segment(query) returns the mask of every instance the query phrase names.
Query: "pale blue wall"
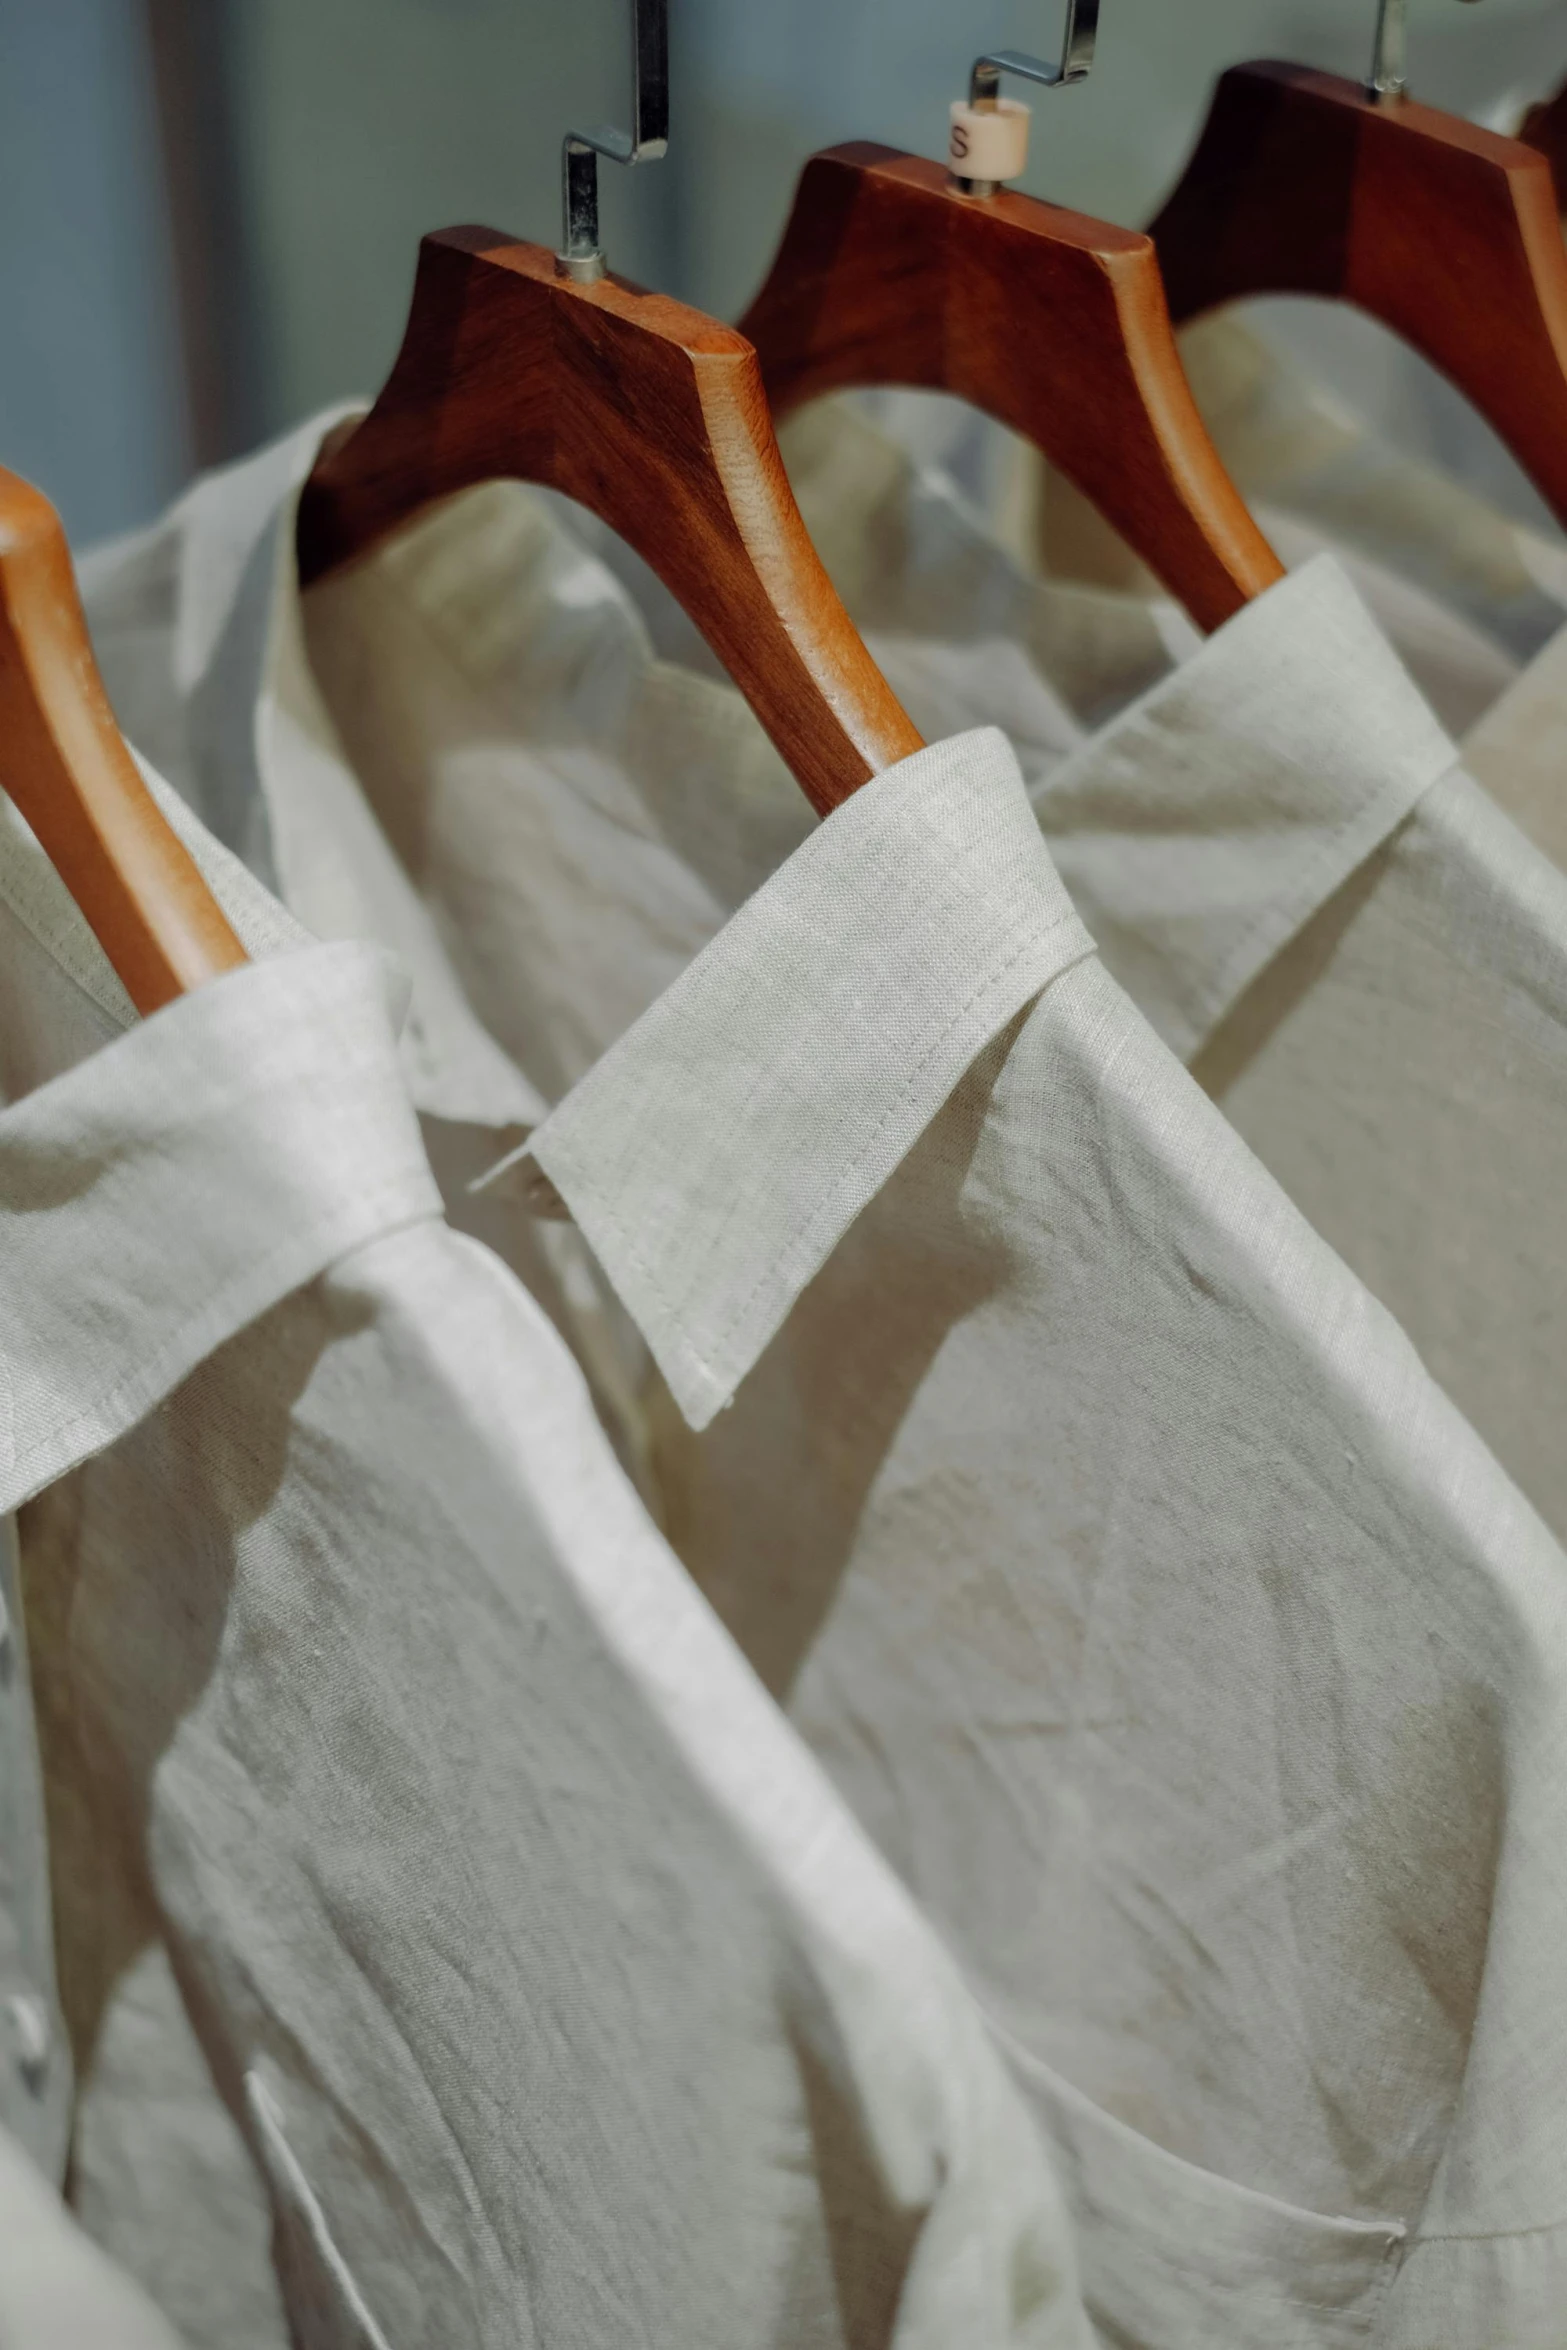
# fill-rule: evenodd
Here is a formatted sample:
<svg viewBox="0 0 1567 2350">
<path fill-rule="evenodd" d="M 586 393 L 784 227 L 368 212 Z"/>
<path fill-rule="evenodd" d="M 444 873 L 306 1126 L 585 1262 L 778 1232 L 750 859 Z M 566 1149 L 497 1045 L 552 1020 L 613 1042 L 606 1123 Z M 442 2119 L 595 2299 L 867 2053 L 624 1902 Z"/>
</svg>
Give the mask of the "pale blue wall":
<svg viewBox="0 0 1567 2350">
<path fill-rule="evenodd" d="M 0 463 L 33 479 L 54 498 L 77 542 L 126 526 L 157 509 L 186 471 L 186 443 L 170 257 L 167 245 L 154 104 L 139 0 L 0 0 Z"/>
</svg>

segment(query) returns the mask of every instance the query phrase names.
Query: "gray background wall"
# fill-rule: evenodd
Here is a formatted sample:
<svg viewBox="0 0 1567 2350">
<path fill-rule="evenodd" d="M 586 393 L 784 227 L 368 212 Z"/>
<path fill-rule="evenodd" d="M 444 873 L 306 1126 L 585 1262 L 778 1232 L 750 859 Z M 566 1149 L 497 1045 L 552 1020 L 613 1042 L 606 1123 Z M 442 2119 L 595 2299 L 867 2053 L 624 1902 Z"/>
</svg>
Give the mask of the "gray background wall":
<svg viewBox="0 0 1567 2350">
<path fill-rule="evenodd" d="M 0 0 L 0 388 L 0 460 L 36 478 L 57 498 L 78 541 L 127 525 L 160 505 L 197 462 L 234 452 L 328 399 L 379 383 L 397 346 L 419 232 L 468 218 L 554 241 L 559 138 L 567 123 L 618 110 L 626 71 L 624 0 Z M 1000 42 L 1047 49 L 1060 33 L 1057 7 L 1025 0 L 672 0 L 674 137 L 669 161 L 632 174 L 605 170 L 605 220 L 617 267 L 731 315 L 764 269 L 801 159 L 816 145 L 855 135 L 940 152 L 946 110 L 976 49 Z M 1036 192 L 1130 223 L 1146 218 L 1182 162 L 1216 72 L 1246 54 L 1288 54 L 1358 74 L 1370 47 L 1373 0 L 1103 0 L 1099 60 L 1088 84 L 1038 100 L 1029 184 Z M 1421 96 L 1485 118 L 1567 77 L 1567 0 L 1412 0 L 1413 75 Z M 1390 424 L 1525 505 L 1527 496 L 1467 413 L 1374 330 L 1294 304 L 1274 324 Z"/>
</svg>

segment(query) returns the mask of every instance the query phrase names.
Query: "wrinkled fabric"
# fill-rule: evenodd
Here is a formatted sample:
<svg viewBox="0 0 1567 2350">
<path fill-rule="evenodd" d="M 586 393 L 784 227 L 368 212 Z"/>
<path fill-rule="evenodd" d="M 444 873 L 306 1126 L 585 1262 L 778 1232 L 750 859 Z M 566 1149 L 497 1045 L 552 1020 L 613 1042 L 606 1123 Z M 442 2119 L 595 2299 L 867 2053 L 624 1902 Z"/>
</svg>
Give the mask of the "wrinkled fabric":
<svg viewBox="0 0 1567 2350">
<path fill-rule="evenodd" d="M 916 722 L 932 730 L 972 722 L 988 699 L 1016 732 L 1037 815 L 1077 907 L 1111 969 L 1309 1217 L 1398 1318 L 1428 1363 L 1559 1533 L 1567 1531 L 1567 1463 L 1553 1403 L 1567 1366 L 1567 1291 L 1551 1204 L 1564 1136 L 1563 1010 L 1567 1008 L 1567 895 L 1567 820 L 1558 781 L 1567 730 L 1567 553 L 1377 440 L 1232 318 L 1189 328 L 1182 346 L 1220 449 L 1296 563 L 1296 574 L 1075 741 L 1044 717 L 1062 646 L 1042 621 L 1074 592 L 1049 574 L 1027 582 L 934 469 L 917 472 L 840 409 L 824 406 L 784 432 L 802 508 L 855 612 L 885 632 L 874 637 Z M 1368 600 L 1409 672 L 1464 737 L 1465 764 L 1365 617 Z M 1013 658 L 1006 693 L 992 636 L 999 626 Z M 1434 599 L 1418 627 L 1407 594 Z"/>
<path fill-rule="evenodd" d="M 269 2223 L 256 2169 L 218 2092 L 177 1983 L 136 1836 L 89 1761 L 69 1666 L 70 1593 L 26 1538 L 14 1552 L 19 1602 L 11 1629 L 30 1669 L 5 1685 L 34 1704 L 48 1836 L 37 1857 L 57 1968 L 60 2020 L 49 2039 L 47 2066 L 25 2078 L 57 2112 L 47 2167 L 95 2242 L 132 2276 L 192 2350 L 243 2342 L 248 2350 L 288 2350 L 290 2338 L 272 2267 Z M 9 1014 L 0 1027 L 0 1099 L 27 1094 L 56 1074 L 64 1039 L 113 1035 L 136 1020 L 129 999 L 25 825 L 0 801 L 0 981 Z M 184 802 L 147 769 L 147 784 L 220 895 L 248 953 L 267 956 L 304 942 L 300 930 L 195 823 Z M 26 1310 L 16 1296 L 17 1335 L 52 1347 L 69 1339 L 54 1281 L 70 1272 L 70 1251 Z M 152 1328 L 140 1305 L 161 1313 L 169 1251 L 166 1242 L 138 1267 L 134 1367 Z M 9 1461 L 27 1448 L 26 1383 L 8 1388 L 3 1431 Z M 214 1201 L 199 1202 L 191 1239 L 211 1230 Z M 134 1134 L 142 1110 L 133 1090 L 128 1099 Z M 251 1173 L 240 1180 L 255 1205 Z"/>
<path fill-rule="evenodd" d="M 1202 651 L 1136 599 L 1068 596 L 1082 708 L 1014 643 L 1006 598 L 926 674 L 929 706 L 997 717 L 972 661 L 999 644 L 1029 795 L 995 736 L 939 746 L 869 787 L 820 828 L 731 691 L 689 666 L 666 604 L 637 602 L 551 502 L 502 484 L 445 507 L 303 600 L 281 571 L 268 631 L 234 609 L 218 632 L 231 680 L 244 665 L 372 806 L 469 1006 L 553 1110 L 528 1142 L 499 1098 L 486 1126 L 495 1178 L 456 1207 L 522 1270 L 546 1233 L 573 1268 L 555 1303 L 677 1549 L 962 1957 L 1060 2163 L 1100 2336 L 1121 2343 L 1382 2341 L 1469 2350 L 1466 2316 L 1501 2281 L 1510 2341 L 1545 2346 L 1564 2289 L 1554 1851 L 1566 1585 L 1558 1546 L 1380 1308 L 1284 1198 L 1153 1031 L 1203 1052 L 1299 935 L 1443 797 L 1470 805 L 1448 743 L 1331 562 L 1306 566 Z M 243 504 L 219 477 L 146 540 L 104 556 L 88 582 L 110 684 L 153 569 L 190 570 Z M 899 509 L 892 468 L 879 592 L 934 621 L 953 548 L 969 563 L 984 534 L 944 490 Z M 776 1154 L 816 1145 L 816 1212 L 796 1226 Z M 305 803 L 262 730 L 256 784 L 267 813 Z M 991 985 L 1015 929 L 1044 957 L 1009 1004 Z M 310 436 L 253 461 L 288 512 Z M 968 968 L 975 997 L 909 987 L 923 925 L 934 968 Z M 482 1134 L 467 1126 L 442 1178 L 483 1174 Z M 1147 995 L 1151 1029 L 1111 975 Z"/>
<path fill-rule="evenodd" d="M 1567 1472 L 1551 1409 L 1566 1306 L 1548 1202 L 1561 1113 L 1557 880 L 1454 769 L 1456 754 L 1333 563 L 1318 555 L 1206 644 L 1180 643 L 1136 600 L 1026 584 L 958 498 L 839 408 L 817 410 L 794 447 L 797 483 L 826 551 L 918 723 L 941 734 L 988 714 L 1005 719 L 1058 867 L 1109 968 L 1221 1103 L 1289 1193 L 1375 1291 L 1553 1526 L 1567 1529 Z M 805 802 L 733 692 L 655 652 L 692 635 L 656 584 L 638 608 L 548 501 L 500 484 L 450 506 L 304 601 L 281 570 L 267 630 L 236 607 L 219 646 L 246 645 L 257 721 L 257 791 L 280 816 L 296 903 L 320 905 L 314 873 L 354 862 L 331 811 L 369 790 L 387 842 L 381 863 L 443 941 L 442 997 L 469 1003 L 537 1097 L 557 1099 L 812 828 Z M 522 1270 L 588 1364 L 603 1417 L 656 1510 L 636 1339 L 563 1228 L 460 1195 L 485 1164 L 479 1128 L 431 1144 L 453 1211 Z M 191 497 L 160 534 L 89 566 L 89 599 L 109 676 L 156 667 L 131 616 L 181 545 L 191 601 L 264 474 L 285 509 L 314 447 L 308 431 Z M 1510 686 L 1474 739 L 1486 778 L 1548 846 L 1551 723 L 1537 714 L 1549 652 Z M 529 1131 L 517 1079 L 488 1093 L 488 1130 Z M 346 913 L 369 935 L 406 937 L 367 897 Z M 184 702 L 168 689 L 158 732 L 174 748 Z M 279 709 L 310 761 L 280 757 Z M 1510 525 L 1477 573 L 1502 578 Z M 231 648 L 218 665 L 231 681 L 246 667 Z M 1078 711 L 1048 681 L 1069 679 Z"/>
<path fill-rule="evenodd" d="M 1560 540 L 1502 513 L 1476 491 L 1391 443 L 1247 317 L 1245 305 L 1196 320 L 1178 332 L 1182 362 L 1203 419 L 1226 469 L 1285 561 L 1293 566 L 1324 550 L 1338 557 L 1447 724 L 1460 731 L 1512 670 L 1541 650 L 1567 617 L 1567 552 Z M 971 497 L 1022 569 L 1064 585 L 1075 582 L 1157 597 L 1160 592 L 1110 527 L 1031 448 L 966 410 L 939 419 L 912 416 L 906 395 L 873 403 L 881 428 L 939 474 L 961 453 Z"/>
<path fill-rule="evenodd" d="M 1567 1532 L 1567 1468 L 1554 1401 L 1567 1367 L 1567 1302 L 1553 1176 L 1567 1142 L 1567 879 L 1462 768 L 1406 680 L 1362 629 L 1321 558 L 1238 620 L 1053 774 L 1034 803 L 1079 907 L 1106 960 L 1303 1211 L 1396 1315 L 1427 1363 L 1559 1534 Z"/>
<path fill-rule="evenodd" d="M 1019 444 L 1005 472 L 1007 504 L 979 511 L 939 462 L 916 463 L 853 403 L 829 400 L 784 421 L 779 440 L 803 517 L 838 590 L 886 674 L 928 737 L 989 720 L 1009 731 L 1031 781 L 1084 729 L 1092 729 L 1198 648 L 1200 633 L 1164 590 L 1128 558 L 1098 517 L 1059 476 L 1029 483 L 1031 452 Z M 1464 600 L 1444 564 L 1418 564 L 1418 547 L 1385 549 L 1325 530 L 1254 495 L 1257 516 L 1282 560 L 1293 570 L 1330 551 L 1447 730 L 1460 736 L 1481 719 L 1567 609 L 1567 559 L 1562 560 L 1562 602 L 1536 590 L 1520 570 L 1510 525 L 1495 524 L 1518 595 Z M 594 518 L 572 513 L 572 526 L 627 585 L 664 657 L 712 671 L 712 657 L 662 585 Z M 1522 533 L 1526 548 L 1550 578 L 1550 547 Z M 961 411 L 994 437 L 1002 430 Z"/>
<path fill-rule="evenodd" d="M 92 1817 L 71 1848 L 120 1944 L 101 2140 L 116 2129 L 156 2240 L 160 2197 L 188 2184 L 203 2112 L 150 2103 L 136 2144 L 128 2082 L 174 2079 L 148 1953 L 122 1930 L 140 1894 L 266 2196 L 290 2335 L 307 2350 L 532 2343 L 903 2345 L 1086 2343 L 1069 2228 L 1038 2137 L 954 1968 L 659 1539 L 597 1429 L 580 1375 L 543 1314 L 491 1252 L 447 1229 L 398 1060 L 406 982 L 377 947 L 304 942 L 221 853 L 204 860 L 245 941 L 277 949 L 134 1025 L 104 975 L 85 987 L 55 954 L 74 918 L 64 891 L 19 833 L 0 840 L 5 1110 L 0 1111 L 0 1509 L 19 1511 L 25 1580 L 47 1598 L 39 1665 L 78 1747 L 72 1782 Z M 209 2323 L 229 2245 L 207 2240 Z M 71 951 L 85 972 L 96 954 L 78 920 Z"/>
<path fill-rule="evenodd" d="M 1467 2232 L 1527 2237 L 1536 2268 L 1562 2262 L 1560 2099 L 1560 1883 L 1536 1862 L 1551 1845 L 1567 1716 L 1567 1576 L 1559 1549 L 1378 1307 L 1288 1205 L 1093 958 L 1075 959 L 987 1046 L 869 1206 L 815 1223 L 809 1263 L 768 1189 L 738 1194 L 757 1261 L 793 1267 L 794 1304 L 703 1438 L 667 1437 L 671 1532 L 682 1555 L 975 1974 L 1047 2116 L 1066 2106 L 1090 2145 L 1074 2174 L 1098 2173 L 1113 2122 L 1204 2174 L 1215 2217 L 1191 2233 L 1223 2280 L 1212 2307 L 1153 2264 L 1131 2201 L 1084 2238 L 1085 2275 L 1099 2322 L 1193 2342 L 1251 2269 L 1272 2274 L 1282 2339 L 1338 2339 L 1308 2276 L 1313 2223 L 1335 2213 L 1366 2223 L 1353 2322 L 1433 2323 L 1427 2275 Z M 695 1422 L 685 1365 L 733 1344 L 735 1299 L 683 1278 L 687 1249 L 735 1204 L 733 1115 L 711 1194 L 690 1139 L 728 1058 L 752 1073 L 759 1166 L 788 1072 L 757 1080 L 755 926 L 735 923 L 560 1104 L 530 1149 L 584 1226 Z M 802 1037 L 832 1018 L 863 861 L 834 816 L 815 840 L 812 982 L 792 988 Z M 878 1116 L 867 1054 L 854 1031 L 839 1034 L 837 1159 Z M 891 775 L 859 795 L 910 857 L 921 825 Z M 1262 2255 L 1238 2187 L 1296 2208 Z M 800 858 L 762 891 L 799 936 Z M 1068 901 L 1039 875 L 1041 935 Z"/>
</svg>

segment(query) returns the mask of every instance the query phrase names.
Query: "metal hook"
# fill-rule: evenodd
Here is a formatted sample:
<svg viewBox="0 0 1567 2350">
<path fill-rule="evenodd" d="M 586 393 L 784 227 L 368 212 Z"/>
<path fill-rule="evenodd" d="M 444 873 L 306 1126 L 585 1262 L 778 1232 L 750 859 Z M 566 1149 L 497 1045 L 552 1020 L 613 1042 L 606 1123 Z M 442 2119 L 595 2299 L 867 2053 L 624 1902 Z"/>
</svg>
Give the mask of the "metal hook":
<svg viewBox="0 0 1567 2350">
<path fill-rule="evenodd" d="M 1007 73 L 1051 88 L 1086 79 L 1094 58 L 1100 0 L 1067 0 L 1060 62 L 1053 65 L 1023 52 L 1008 50 L 989 52 L 975 59 L 970 76 L 969 103 L 973 108 L 988 109 L 997 105 L 1001 74 Z M 997 182 L 959 178 L 956 184 L 968 194 L 987 195 L 997 193 Z"/>
<path fill-rule="evenodd" d="M 557 270 L 579 283 L 594 283 L 606 275 L 606 259 L 600 243 L 597 159 L 601 155 L 625 166 L 660 158 L 667 152 L 669 121 L 668 70 L 668 0 L 630 0 L 632 45 L 632 130 L 628 133 L 607 125 L 567 133 L 563 142 L 563 247 L 556 257 Z"/>
<path fill-rule="evenodd" d="M 1407 94 L 1407 0 L 1379 0 L 1377 24 L 1371 69 L 1366 87 L 1368 95 L 1375 99 L 1401 97 Z"/>
<path fill-rule="evenodd" d="M 1371 70 L 1366 86 L 1368 95 L 1374 100 L 1402 97 L 1408 94 L 1407 63 L 1407 0 L 1379 0 L 1377 25 Z"/>
</svg>

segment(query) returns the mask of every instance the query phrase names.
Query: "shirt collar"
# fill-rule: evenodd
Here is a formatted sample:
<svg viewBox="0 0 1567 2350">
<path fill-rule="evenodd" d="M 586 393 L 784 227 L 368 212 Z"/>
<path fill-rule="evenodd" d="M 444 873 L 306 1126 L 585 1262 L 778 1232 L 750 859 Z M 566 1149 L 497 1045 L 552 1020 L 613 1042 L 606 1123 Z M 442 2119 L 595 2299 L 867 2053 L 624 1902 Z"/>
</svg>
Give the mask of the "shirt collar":
<svg viewBox="0 0 1567 2350">
<path fill-rule="evenodd" d="M 184 707 L 192 796 L 207 827 L 285 900 L 291 912 L 316 938 L 373 938 L 397 953 L 412 977 L 413 1003 L 401 1044 L 406 1079 L 420 1109 L 451 1120 L 526 1130 L 544 1113 L 543 1099 L 469 1008 L 431 918 L 367 802 L 309 668 L 295 551 L 298 498 L 326 435 L 363 409 L 342 404 L 238 464 L 202 477 L 151 533 L 100 550 L 83 565 L 84 592 L 112 627 L 114 596 L 163 563 L 172 570 L 172 689 Z"/>
<path fill-rule="evenodd" d="M 1009 745 L 996 730 L 981 730 L 920 751 L 867 784 L 823 823 L 559 1105 L 527 1148 L 573 1213 L 644 1334 L 689 1422 L 700 1428 L 725 1403 L 857 1214 L 884 1184 L 980 1051 L 1018 1010 L 1093 948 L 1050 863 Z"/>
<path fill-rule="evenodd" d="M 1189 1060 L 1262 968 L 1455 763 L 1458 755 L 1334 560 L 1320 555 L 1246 607 L 1191 657 L 1034 788 L 1034 805 L 1063 877 L 1106 962 L 1172 1049 Z"/>
<path fill-rule="evenodd" d="M 394 1227 L 441 1211 L 399 1065 L 396 1038 L 408 991 L 391 958 L 371 946 L 311 946 L 248 965 L 178 1000 L 0 1111 L 0 1511 L 8 1511 L 129 1430 L 221 1343 L 339 1257 Z"/>
</svg>

